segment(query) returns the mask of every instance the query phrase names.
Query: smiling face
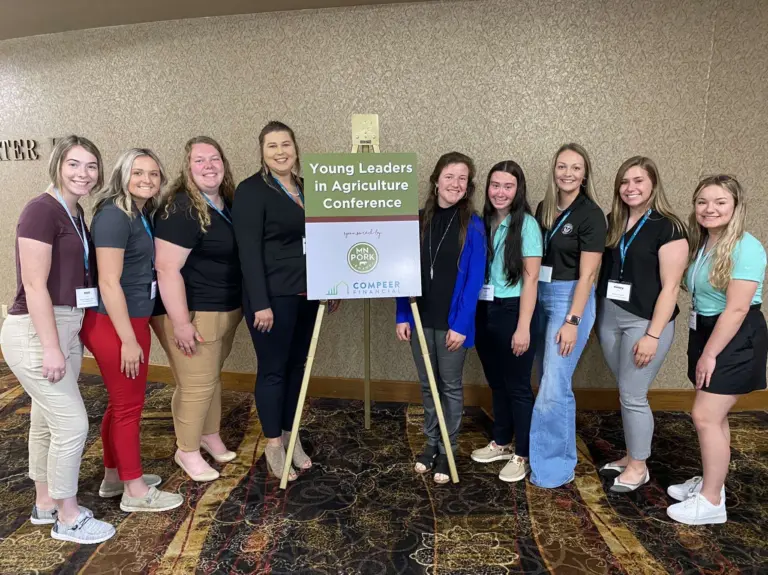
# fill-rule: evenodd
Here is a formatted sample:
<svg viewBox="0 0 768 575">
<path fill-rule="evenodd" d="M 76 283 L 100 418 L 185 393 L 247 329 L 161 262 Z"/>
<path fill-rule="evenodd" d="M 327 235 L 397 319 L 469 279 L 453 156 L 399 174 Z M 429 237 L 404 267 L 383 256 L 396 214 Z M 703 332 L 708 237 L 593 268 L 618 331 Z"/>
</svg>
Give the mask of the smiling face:
<svg viewBox="0 0 768 575">
<path fill-rule="evenodd" d="M 276 131 L 265 134 L 262 150 L 262 154 L 264 161 L 271 172 L 278 176 L 286 176 L 291 173 L 296 163 L 297 157 L 296 147 L 290 133 L 286 131 Z"/>
<path fill-rule="evenodd" d="M 441 172 L 437 182 L 437 187 L 438 205 L 443 208 L 447 208 L 453 206 L 458 202 L 466 195 L 469 177 L 469 168 L 466 164 L 460 163 L 453 163 L 445 166 Z"/>
<path fill-rule="evenodd" d="M 710 185 L 701 189 L 694 200 L 696 219 L 699 224 L 710 232 L 717 231 L 721 231 L 725 229 L 733 217 L 735 208 L 735 198 L 729 191 L 722 187 L 717 185 Z"/>
<path fill-rule="evenodd" d="M 621 181 L 619 192 L 621 199 L 629 208 L 647 206 L 650 201 L 653 190 L 653 184 L 647 171 L 639 166 L 631 166 L 625 173 Z"/>
<path fill-rule="evenodd" d="M 139 156 L 134 160 L 131 168 L 130 177 L 128 184 L 128 191 L 130 195 L 142 205 L 148 200 L 157 195 L 160 191 L 162 178 L 160 168 L 154 159 L 149 156 Z"/>
<path fill-rule="evenodd" d="M 190 170 L 193 181 L 199 190 L 206 194 L 213 194 L 217 193 L 224 178 L 225 171 L 222 156 L 215 147 L 209 144 L 203 143 L 198 143 L 193 145 L 190 151 Z"/>
<path fill-rule="evenodd" d="M 73 146 L 66 154 L 61 164 L 59 179 L 59 184 L 63 192 L 69 194 L 78 198 L 86 196 L 92 191 L 98 181 L 99 175 L 99 168 L 98 159 L 84 148 L 80 146 Z"/>
<path fill-rule="evenodd" d="M 498 211 L 505 214 L 509 213 L 513 201 L 517 192 L 517 178 L 513 175 L 503 171 L 498 171 L 491 174 L 487 194 L 492 206 Z"/>
<path fill-rule="evenodd" d="M 568 194 L 578 192 L 582 183 L 586 177 L 585 164 L 584 158 L 579 154 L 571 150 L 565 150 L 558 155 L 556 160 L 554 174 L 556 184 L 558 189 L 563 192 Z"/>
</svg>

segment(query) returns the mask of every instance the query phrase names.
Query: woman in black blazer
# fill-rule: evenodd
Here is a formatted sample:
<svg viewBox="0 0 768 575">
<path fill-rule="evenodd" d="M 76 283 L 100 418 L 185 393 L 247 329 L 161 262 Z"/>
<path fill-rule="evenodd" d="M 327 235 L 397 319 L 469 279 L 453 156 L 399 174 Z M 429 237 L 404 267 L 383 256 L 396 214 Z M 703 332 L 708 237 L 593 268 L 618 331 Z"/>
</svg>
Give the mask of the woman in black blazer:
<svg viewBox="0 0 768 575">
<path fill-rule="evenodd" d="M 263 128 L 259 136 L 262 169 L 238 185 L 232 209 L 233 223 L 238 246 L 244 282 L 243 310 L 256 352 L 258 362 L 255 392 L 257 410 L 267 442 L 265 453 L 269 471 L 276 477 L 281 478 L 285 462 L 285 448 L 289 440 L 319 302 L 307 300 L 303 182 L 300 176 L 299 150 L 292 129 L 281 122 L 272 121 Z M 298 478 L 294 467 L 304 471 L 313 465 L 297 438 L 289 480 Z"/>
</svg>

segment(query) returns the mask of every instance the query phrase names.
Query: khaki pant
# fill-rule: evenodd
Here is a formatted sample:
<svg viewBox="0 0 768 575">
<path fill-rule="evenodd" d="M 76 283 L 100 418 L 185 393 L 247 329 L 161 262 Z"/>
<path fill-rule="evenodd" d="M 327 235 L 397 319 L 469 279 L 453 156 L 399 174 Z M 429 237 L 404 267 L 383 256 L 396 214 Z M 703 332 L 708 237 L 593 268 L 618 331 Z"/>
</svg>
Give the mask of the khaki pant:
<svg viewBox="0 0 768 575">
<path fill-rule="evenodd" d="M 61 350 L 66 360 L 66 371 L 63 379 L 53 384 L 42 376 L 43 348 L 29 315 L 10 315 L 3 322 L 0 340 L 5 361 L 31 399 L 29 442 L 29 476 L 33 481 L 47 483 L 50 496 L 55 499 L 64 499 L 77 495 L 80 465 L 88 430 L 88 418 L 78 386 L 78 382 L 82 361 L 82 345 L 79 338 L 83 317 L 83 309 L 55 306 L 54 313 Z"/>
<path fill-rule="evenodd" d="M 172 409 L 178 448 L 185 452 L 199 450 L 201 435 L 219 433 L 221 414 L 221 369 L 231 350 L 237 326 L 243 317 L 240 308 L 227 312 L 191 312 L 191 322 L 205 341 L 196 345 L 196 353 L 191 357 L 186 356 L 175 346 L 172 322 L 167 315 L 153 317 L 152 326 L 168 358 L 176 383 L 172 401 Z"/>
</svg>

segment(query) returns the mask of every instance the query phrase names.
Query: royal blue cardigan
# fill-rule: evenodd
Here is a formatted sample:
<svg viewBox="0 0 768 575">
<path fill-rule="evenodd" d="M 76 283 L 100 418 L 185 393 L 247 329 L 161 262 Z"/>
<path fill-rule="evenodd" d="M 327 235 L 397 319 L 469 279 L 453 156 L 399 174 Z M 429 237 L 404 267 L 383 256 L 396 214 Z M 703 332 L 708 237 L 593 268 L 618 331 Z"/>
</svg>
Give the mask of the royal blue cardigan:
<svg viewBox="0 0 768 575">
<path fill-rule="evenodd" d="M 482 221 L 477 215 L 473 214 L 468 227 L 465 245 L 460 257 L 458 273 L 454 287 L 448 321 L 449 328 L 459 334 L 467 336 L 462 347 L 469 348 L 474 347 L 475 331 L 475 320 L 477 304 L 480 292 L 484 283 L 486 267 L 486 243 L 484 226 Z M 410 307 L 409 298 L 405 297 L 396 298 L 396 323 L 410 323 L 412 330 L 415 330 L 414 319 Z"/>
</svg>

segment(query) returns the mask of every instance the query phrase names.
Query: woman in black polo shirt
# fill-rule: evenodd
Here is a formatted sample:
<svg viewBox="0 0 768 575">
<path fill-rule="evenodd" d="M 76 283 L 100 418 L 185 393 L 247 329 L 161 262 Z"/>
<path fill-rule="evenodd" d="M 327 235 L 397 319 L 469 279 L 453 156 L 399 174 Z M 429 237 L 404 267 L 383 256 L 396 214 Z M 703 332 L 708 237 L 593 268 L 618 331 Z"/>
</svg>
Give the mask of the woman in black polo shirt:
<svg viewBox="0 0 768 575">
<path fill-rule="evenodd" d="M 544 253 L 539 276 L 537 313 L 539 320 L 538 332 L 544 340 L 538 345 L 539 372 L 541 379 L 532 417 L 530 440 L 531 482 L 540 487 L 555 488 L 572 481 L 577 460 L 575 425 L 575 400 L 572 389 L 572 375 L 586 344 L 595 319 L 594 283 L 605 243 L 606 225 L 604 214 L 597 203 L 592 181 L 592 169 L 586 150 L 580 145 L 571 143 L 562 146 L 554 156 L 550 183 L 544 199 L 537 207 L 536 217 L 544 232 Z"/>
<path fill-rule="evenodd" d="M 153 320 L 152 325 L 166 353 L 177 384 L 173 394 L 172 407 L 178 448 L 173 459 L 194 481 L 212 481 L 220 475 L 201 457 L 200 448 L 204 448 L 219 464 L 234 460 L 236 454 L 227 449 L 219 434 L 221 411 L 221 369 L 230 352 L 236 329 L 241 319 L 241 277 L 237 247 L 229 211 L 234 193 L 234 182 L 228 162 L 219 144 L 211 138 L 200 136 L 187 141 L 181 173 L 172 185 L 156 219 L 155 238 L 156 262 L 159 290 L 164 306 Z"/>
<path fill-rule="evenodd" d="M 687 264 L 688 246 L 683 223 L 673 212 L 664 192 L 656 165 L 650 158 L 637 156 L 624 161 L 615 178 L 613 203 L 609 218 L 609 231 L 598 284 L 598 308 L 597 331 L 605 360 L 618 382 L 627 455 L 602 467 L 600 473 L 619 472 L 610 491 L 619 492 L 633 491 L 650 480 L 645 460 L 650 456 L 654 423 L 647 397 L 648 390 L 664 361 L 674 338 L 674 319 L 679 311 L 676 304 L 681 280 Z"/>
</svg>

